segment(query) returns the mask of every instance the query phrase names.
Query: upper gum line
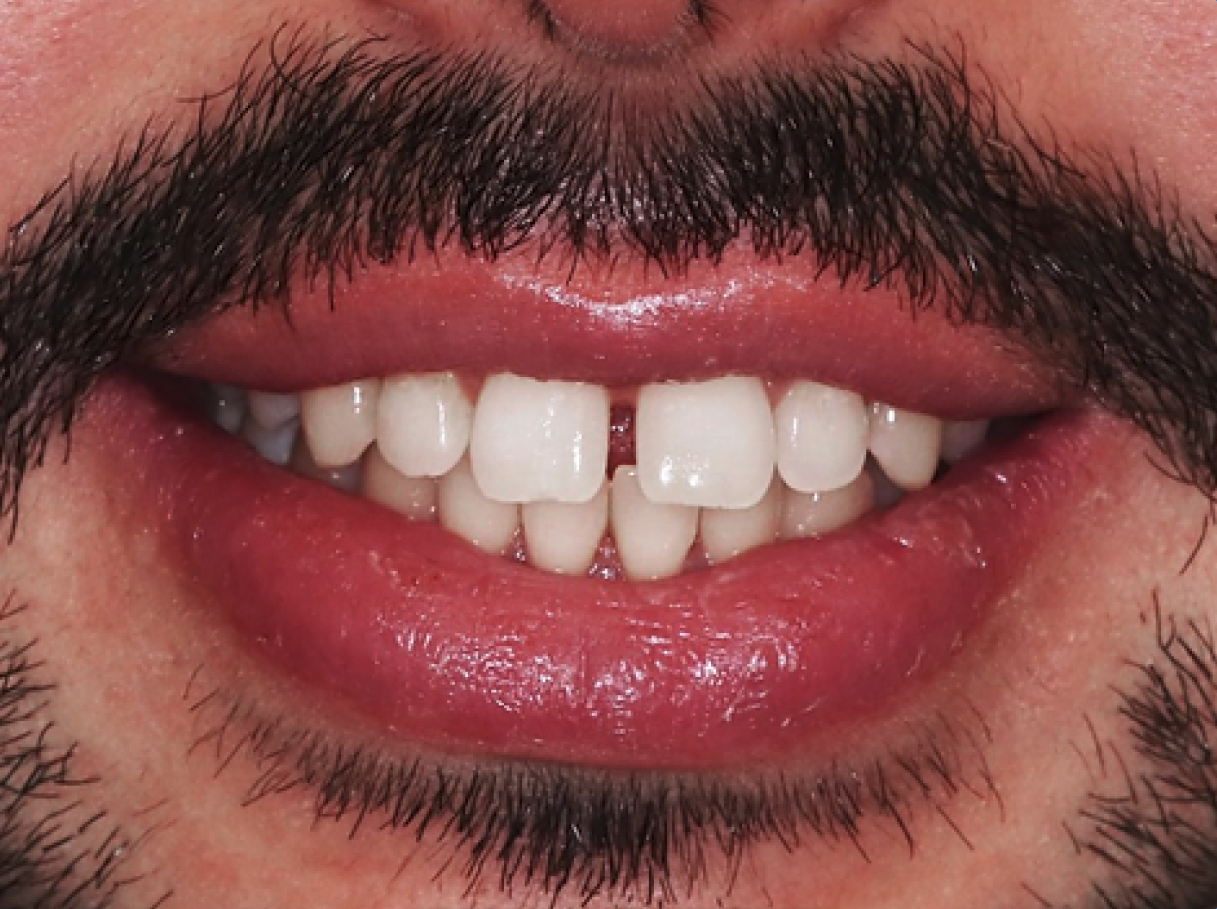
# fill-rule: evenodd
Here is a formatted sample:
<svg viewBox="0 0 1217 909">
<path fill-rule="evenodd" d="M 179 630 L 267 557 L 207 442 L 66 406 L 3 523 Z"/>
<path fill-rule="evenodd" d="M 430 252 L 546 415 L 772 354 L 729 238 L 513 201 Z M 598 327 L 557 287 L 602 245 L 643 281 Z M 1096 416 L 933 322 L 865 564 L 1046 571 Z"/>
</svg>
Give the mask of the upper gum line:
<svg viewBox="0 0 1217 909">
<path fill-rule="evenodd" d="M 530 379 L 505 373 L 481 377 L 431 372 L 367 380 L 288 396 L 217 387 L 213 417 L 232 432 L 239 432 L 270 460 L 326 480 L 418 519 L 435 519 L 485 550 L 526 557 L 547 569 L 580 575 L 604 562 L 604 541 L 611 538 L 625 573 L 632 577 L 661 577 L 680 571 L 696 543 L 711 564 L 776 539 L 828 533 L 904 492 L 929 485 L 942 459 L 952 463 L 982 443 L 987 422 L 952 423 L 866 401 L 852 392 L 800 379 L 764 380 L 747 376 L 610 389 L 585 383 Z M 634 406 L 636 464 L 607 481 L 610 409 Z"/>
</svg>

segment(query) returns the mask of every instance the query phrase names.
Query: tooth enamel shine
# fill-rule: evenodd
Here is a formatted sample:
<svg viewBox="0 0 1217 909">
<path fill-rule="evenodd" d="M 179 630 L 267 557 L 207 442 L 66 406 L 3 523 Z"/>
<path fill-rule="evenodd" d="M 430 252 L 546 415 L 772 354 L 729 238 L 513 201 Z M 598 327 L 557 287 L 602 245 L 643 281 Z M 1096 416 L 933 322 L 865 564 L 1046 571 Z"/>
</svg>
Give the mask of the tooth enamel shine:
<svg viewBox="0 0 1217 909">
<path fill-rule="evenodd" d="M 583 383 L 537 380 L 509 374 L 499 374 L 486 379 L 474 415 L 470 444 L 470 460 L 473 472 L 484 495 L 498 502 L 522 503 L 550 501 L 584 504 L 598 493 L 606 474 L 609 442 L 609 397 L 606 388 Z"/>
<path fill-rule="evenodd" d="M 775 458 L 773 417 L 765 387 L 758 378 L 728 377 L 695 383 L 647 384 L 640 392 L 636 421 L 636 443 L 638 478 L 643 493 L 652 503 L 727 508 L 748 508 L 758 503 L 768 490 Z"/>
</svg>

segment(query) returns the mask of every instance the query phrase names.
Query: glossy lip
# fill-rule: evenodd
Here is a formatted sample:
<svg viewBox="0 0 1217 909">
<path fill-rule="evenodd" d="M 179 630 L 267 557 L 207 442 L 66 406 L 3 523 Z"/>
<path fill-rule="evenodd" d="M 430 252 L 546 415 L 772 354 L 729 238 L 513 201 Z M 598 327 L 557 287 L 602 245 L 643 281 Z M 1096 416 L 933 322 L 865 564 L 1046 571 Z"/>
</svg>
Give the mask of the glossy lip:
<svg viewBox="0 0 1217 909">
<path fill-rule="evenodd" d="M 78 443 L 108 458 L 116 489 L 133 503 L 142 527 L 156 527 L 165 555 L 261 660 L 362 715 L 408 744 L 454 751 L 614 766 L 693 768 L 778 760 L 845 724 L 852 729 L 931 682 L 969 640 L 1051 534 L 1053 522 L 1092 487 L 1119 438 L 1108 417 L 1093 411 L 1061 412 L 1023 436 L 960 465 L 938 484 L 831 537 L 770 546 L 716 568 L 663 582 L 635 583 L 563 578 L 482 554 L 434 525 L 408 523 L 384 509 L 274 467 L 188 410 L 127 376 L 105 381 L 78 430 Z"/>
</svg>

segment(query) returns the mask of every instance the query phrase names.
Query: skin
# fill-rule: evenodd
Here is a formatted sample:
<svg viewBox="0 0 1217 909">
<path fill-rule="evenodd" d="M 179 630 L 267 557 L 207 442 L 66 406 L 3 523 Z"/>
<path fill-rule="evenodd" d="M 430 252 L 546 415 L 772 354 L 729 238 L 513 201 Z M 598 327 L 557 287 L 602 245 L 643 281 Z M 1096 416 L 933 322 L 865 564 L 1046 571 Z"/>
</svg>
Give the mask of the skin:
<svg viewBox="0 0 1217 909">
<path fill-rule="evenodd" d="M 1033 131 L 1051 127 L 1066 144 L 1105 150 L 1123 162 L 1134 152 L 1202 220 L 1217 210 L 1217 5 L 1183 0 L 919 0 L 846 4 L 730 0 L 714 43 L 682 43 L 682 5 L 671 0 L 564 0 L 553 5 L 560 39 L 548 42 L 518 4 L 481 0 L 301 0 L 289 5 L 228 0 L 64 0 L 6 3 L 0 11 L 0 216 L 14 221 L 77 160 L 105 159 L 129 130 L 232 78 L 253 45 L 283 20 L 325 22 L 334 34 L 381 33 L 405 47 L 442 43 L 496 47 L 525 60 L 564 59 L 631 84 L 678 84 L 683 68 L 746 62 L 751 55 L 821 47 L 906 57 L 908 41 L 961 41 Z M 214 747 L 192 748 L 209 718 L 189 711 L 187 693 L 223 677 L 283 711 L 360 742 L 377 735 L 341 712 L 316 705 L 244 657 L 210 618 L 188 578 L 176 576 L 130 512 L 108 466 L 82 446 L 65 466 L 59 442 L 23 491 L 21 532 L 0 555 L 0 585 L 31 605 L 14 623 L 22 638 L 38 638 L 43 675 L 54 684 L 54 741 L 79 742 L 78 773 L 99 779 L 87 795 L 138 845 L 125 869 L 141 879 L 123 892 L 118 905 L 140 908 L 171 889 L 174 907 L 335 907 L 511 906 L 548 900 L 522 890 L 507 896 L 486 882 L 469 892 L 459 875 L 439 873 L 449 854 L 432 844 L 371 829 L 351 840 L 348 825 L 315 824 L 306 793 L 240 805 L 254 771 L 237 761 L 218 777 Z M 838 746 L 845 752 L 898 739 L 909 725 L 943 712 L 975 710 L 993 736 L 985 758 L 997 790 L 952 797 L 941 814 L 919 808 L 915 850 L 889 829 L 868 839 L 867 858 L 851 846 L 808 841 L 789 854 L 776 845 L 759 848 L 747 860 L 722 905 L 819 906 L 962 907 L 1035 904 L 1024 884 L 1059 906 L 1076 902 L 1105 870 L 1094 856 L 1075 853 L 1061 822 L 1075 822 L 1089 792 L 1119 792 L 1124 777 L 1097 757 L 1096 741 L 1129 751 L 1113 688 L 1136 683 L 1134 663 L 1153 657 L 1153 596 L 1185 618 L 1217 619 L 1217 549 L 1208 544 L 1183 574 L 1209 503 L 1200 493 L 1164 476 L 1146 459 L 1153 446 L 1130 429 L 1127 441 L 1005 600 L 985 637 L 925 697 L 850 733 Z"/>
</svg>

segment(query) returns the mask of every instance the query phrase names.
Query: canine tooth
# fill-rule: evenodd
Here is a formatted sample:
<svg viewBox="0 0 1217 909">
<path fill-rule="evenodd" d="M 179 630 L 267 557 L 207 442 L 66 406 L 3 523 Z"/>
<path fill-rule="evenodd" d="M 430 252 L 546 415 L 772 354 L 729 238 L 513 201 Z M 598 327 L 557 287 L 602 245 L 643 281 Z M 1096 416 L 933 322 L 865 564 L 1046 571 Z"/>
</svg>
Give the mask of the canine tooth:
<svg viewBox="0 0 1217 909">
<path fill-rule="evenodd" d="M 641 390 L 636 415 L 636 444 L 638 477 L 644 494 L 655 504 L 744 508 L 757 504 L 764 495 L 772 477 L 775 449 L 773 418 L 765 387 L 759 379 L 750 377 L 727 377 L 696 383 L 647 385 Z"/>
<path fill-rule="evenodd" d="M 609 400 L 607 390 L 600 386 L 564 381 L 543 381 L 507 374 L 491 376 L 483 387 L 474 415 L 470 443 L 470 463 L 484 495 L 499 502 L 526 502 L 549 501 L 580 503 L 591 501 L 602 485 L 607 467 L 609 424 Z"/>
<path fill-rule="evenodd" d="M 948 464 L 954 464 L 970 454 L 982 445 L 988 433 L 990 425 L 989 420 L 978 420 L 974 421 L 951 421 L 943 424 L 942 457 Z"/>
<path fill-rule="evenodd" d="M 450 471 L 464 454 L 469 440 L 473 409 L 455 374 L 447 372 L 421 375 L 404 375 L 384 380 L 379 405 L 377 441 L 384 458 L 402 474 L 413 477 L 438 477 Z"/>
<path fill-rule="evenodd" d="M 786 490 L 783 498 L 780 533 L 783 540 L 822 535 L 838 529 L 856 520 L 868 512 L 874 506 L 874 480 L 865 470 L 849 486 L 825 492 L 804 493 Z"/>
<path fill-rule="evenodd" d="M 211 407 L 211 414 L 214 421 L 226 431 L 232 434 L 238 433 L 241 429 L 247 410 L 247 399 L 244 390 L 238 387 L 223 385 L 211 385 L 213 396 Z"/>
<path fill-rule="evenodd" d="M 278 466 L 284 466 L 290 461 L 298 432 L 299 422 L 294 420 L 272 429 L 268 429 L 256 421 L 247 413 L 241 425 L 241 436 L 266 460 Z"/>
<path fill-rule="evenodd" d="M 253 419 L 267 429 L 274 429 L 300 416 L 300 400 L 298 395 L 257 392 L 249 392 L 248 403 L 249 412 Z"/>
<path fill-rule="evenodd" d="M 616 547 L 626 573 L 631 579 L 657 579 L 677 575 L 683 567 L 689 550 L 698 534 L 698 508 L 689 506 L 670 504 L 658 504 L 642 493 L 637 468 L 622 466 L 615 473 L 610 494 L 610 524 Z"/>
<path fill-rule="evenodd" d="M 704 508 L 700 517 L 700 535 L 707 558 L 712 564 L 727 560 L 748 550 L 774 541 L 779 533 L 782 513 L 783 493 L 781 481 L 775 476 L 762 500 L 750 508 L 738 509 Z"/>
<path fill-rule="evenodd" d="M 858 476 L 865 462 L 868 437 L 867 409 L 860 395 L 810 381 L 799 381 L 792 385 L 775 409 L 778 467 L 785 484 L 799 492 L 828 491 L 846 486 Z"/>
<path fill-rule="evenodd" d="M 364 456 L 361 492 L 364 497 L 402 514 L 413 521 L 433 521 L 437 510 L 438 480 L 426 477 L 408 477 L 397 471 L 383 456 L 378 444 L 372 446 Z"/>
<path fill-rule="evenodd" d="M 935 417 L 900 409 L 876 402 L 871 405 L 869 447 L 875 459 L 894 483 L 908 492 L 924 488 L 932 482 L 938 463 L 942 439 L 942 422 Z"/>
<path fill-rule="evenodd" d="M 305 392 L 301 397 L 302 423 L 314 462 L 323 467 L 341 467 L 356 461 L 375 438 L 377 419 L 377 403 L 380 380 L 366 380 Z"/>
<path fill-rule="evenodd" d="M 482 493 L 466 458 L 462 460 L 438 481 L 438 507 L 440 522 L 444 527 L 486 552 L 503 555 L 511 548 L 519 522 L 519 506 L 491 500 Z"/>
<path fill-rule="evenodd" d="M 584 575 L 593 564 L 608 523 L 609 499 L 608 484 L 605 480 L 595 496 L 587 503 L 538 502 L 522 505 L 522 520 L 529 562 L 537 568 L 561 574 Z"/>
</svg>

